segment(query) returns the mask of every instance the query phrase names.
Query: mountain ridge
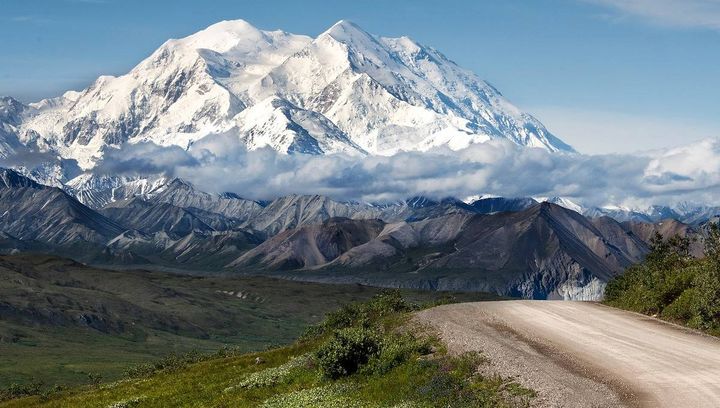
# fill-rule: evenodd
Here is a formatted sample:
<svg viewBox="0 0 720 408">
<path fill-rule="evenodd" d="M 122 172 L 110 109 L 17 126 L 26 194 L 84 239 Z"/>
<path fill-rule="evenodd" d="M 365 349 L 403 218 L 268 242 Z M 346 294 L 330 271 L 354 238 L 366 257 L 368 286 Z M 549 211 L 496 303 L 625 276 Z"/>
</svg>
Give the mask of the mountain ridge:
<svg viewBox="0 0 720 408">
<path fill-rule="evenodd" d="M 352 22 L 342 20 L 314 39 L 281 31 L 262 31 L 242 20 L 222 21 L 187 37 L 167 41 L 124 76 L 101 76 L 86 89 L 24 106 L 6 97 L 0 105 L 0 137 L 4 156 L 21 147 L 74 160 L 85 170 L 92 169 L 104 156 L 104 152 L 131 143 L 150 142 L 160 146 L 177 146 L 190 151 L 194 143 L 212 134 L 230 134 L 250 150 L 267 146 L 281 153 L 389 155 L 402 151 L 422 151 L 446 145 L 454 150 L 493 139 L 505 139 L 519 145 L 543 148 L 552 151 L 574 151 L 544 128 L 539 121 L 510 104 L 495 88 L 430 47 L 424 46 L 406 37 L 388 38 L 371 35 Z"/>
<path fill-rule="evenodd" d="M 470 205 L 452 198 L 436 199 L 421 196 L 383 205 L 337 201 L 321 195 L 292 195 L 261 203 L 229 193 L 211 194 L 196 190 L 191 184 L 180 179 L 136 182 L 140 190 L 117 190 L 112 180 L 84 179 L 85 183 L 105 185 L 113 194 L 98 191 L 98 196 L 115 198 L 93 210 L 58 188 L 41 185 L 10 169 L 0 173 L 0 203 L 6 211 L 0 218 L 0 252 L 9 253 L 34 251 L 69 256 L 89 264 L 149 267 L 240 274 L 266 274 L 293 279 L 432 289 L 491 291 L 506 295 L 537 298 L 597 299 L 606 281 L 643 257 L 655 232 L 695 237 L 702 231 L 678 222 L 641 223 L 629 222 L 620 223 L 608 217 L 590 218 L 552 203 L 526 199 L 481 198 Z"/>
</svg>

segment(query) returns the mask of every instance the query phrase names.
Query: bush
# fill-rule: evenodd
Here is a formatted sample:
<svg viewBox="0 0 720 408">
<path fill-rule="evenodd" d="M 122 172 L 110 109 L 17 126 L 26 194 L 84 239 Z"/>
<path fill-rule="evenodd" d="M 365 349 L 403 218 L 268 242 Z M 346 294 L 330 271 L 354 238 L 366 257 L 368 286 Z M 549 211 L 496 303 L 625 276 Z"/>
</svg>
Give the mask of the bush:
<svg viewBox="0 0 720 408">
<path fill-rule="evenodd" d="M 308 354 L 303 355 L 291 358 L 288 362 L 279 366 L 265 369 L 248 375 L 239 383 L 237 387 L 242 388 L 256 388 L 273 386 L 287 380 L 292 374 L 294 370 L 307 366 L 311 356 Z"/>
<path fill-rule="evenodd" d="M 15 383 L 10 385 L 8 388 L 0 390 L 0 402 L 15 399 L 34 396 L 38 396 L 41 401 L 46 401 L 56 394 L 65 390 L 66 388 L 60 385 L 55 385 L 51 387 L 45 387 L 41 381 L 33 381 L 28 384 L 19 384 Z"/>
<path fill-rule="evenodd" d="M 384 290 L 374 296 L 371 302 L 369 302 L 369 308 L 372 313 L 376 314 L 377 317 L 381 317 L 396 313 L 408 312 L 417 309 L 417 305 L 412 305 L 406 301 L 399 290 Z"/>
<path fill-rule="evenodd" d="M 117 402 L 108 406 L 108 408 L 133 408 L 138 407 L 141 403 L 142 402 L 142 398 L 141 398 L 135 397 L 137 398 L 130 398 L 132 399 Z"/>
<path fill-rule="evenodd" d="M 433 375 L 418 387 L 418 393 L 434 406 L 471 407 L 522 407 L 529 406 L 529 402 L 534 396 L 534 392 L 519 385 L 510 380 L 497 377 L 486 378 L 478 374 L 478 367 L 487 361 L 479 353 L 469 352 L 458 356 L 443 359 Z"/>
<path fill-rule="evenodd" d="M 419 338 L 413 335 L 407 334 L 392 334 L 386 335 L 383 339 L 379 353 L 368 361 L 367 367 L 363 368 L 363 372 L 370 374 L 386 374 L 396 367 L 416 356 L 430 354 L 432 347 L 428 338 Z"/>
<path fill-rule="evenodd" d="M 101 374 L 92 372 L 88 373 L 87 372 L 87 376 L 89 381 L 91 385 L 95 385 L 95 386 L 99 385 L 102 381 L 103 378 Z"/>
<path fill-rule="evenodd" d="M 384 290 L 377 294 L 368 302 L 346 305 L 342 307 L 337 311 L 327 314 L 323 322 L 307 329 L 301 338 L 308 339 L 315 338 L 334 331 L 351 327 L 369 327 L 380 318 L 399 313 L 407 312 L 418 309 L 418 306 L 410 303 L 405 300 L 399 290 Z"/>
<path fill-rule="evenodd" d="M 367 407 L 367 405 L 349 398 L 347 395 L 352 390 L 347 384 L 330 384 L 328 385 L 295 391 L 290 393 L 277 395 L 263 402 L 261 408 L 309 407 L 320 408 L 360 408 Z"/>
<path fill-rule="evenodd" d="M 31 396 L 41 395 L 43 386 L 42 382 L 34 381 L 28 384 L 20 384 L 14 383 L 5 389 L 0 390 L 0 401 L 4 401 L 19 398 Z"/>
<path fill-rule="evenodd" d="M 157 361 L 139 364 L 128 368 L 124 373 L 124 377 L 131 378 L 146 377 L 157 373 L 161 371 L 172 371 L 181 369 L 186 367 L 188 364 L 200 361 L 200 355 L 194 352 L 181 355 L 173 354 L 166 356 Z"/>
<path fill-rule="evenodd" d="M 692 259 L 689 255 L 689 239 L 676 236 L 664 241 L 658 234 L 653 240 L 651 251 L 643 262 L 630 268 L 622 275 L 609 282 L 605 292 L 605 301 L 610 305 L 643 313 L 657 315 L 661 317 L 686 324 L 691 327 L 720 333 L 720 228 L 712 223 L 708 228 L 705 240 L 705 259 Z"/>
<path fill-rule="evenodd" d="M 691 322 L 689 321 L 697 322 L 697 289 L 693 288 L 690 288 L 686 290 L 666 308 L 663 311 L 662 316 L 669 320 L 683 322 Z"/>
<path fill-rule="evenodd" d="M 316 353 L 316 357 L 320 370 L 324 376 L 331 379 L 335 379 L 353 374 L 363 365 L 379 353 L 381 346 L 380 337 L 373 331 L 366 328 L 347 328 L 335 332 L 332 338 L 320 347 Z"/>
</svg>

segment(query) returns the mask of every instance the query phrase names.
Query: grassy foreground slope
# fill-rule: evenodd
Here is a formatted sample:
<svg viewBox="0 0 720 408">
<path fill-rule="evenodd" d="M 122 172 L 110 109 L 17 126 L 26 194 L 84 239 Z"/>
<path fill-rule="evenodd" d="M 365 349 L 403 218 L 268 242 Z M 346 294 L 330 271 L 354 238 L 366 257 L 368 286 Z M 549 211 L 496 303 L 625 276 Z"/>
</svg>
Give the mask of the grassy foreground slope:
<svg viewBox="0 0 720 408">
<path fill-rule="evenodd" d="M 331 314 L 320 324 L 313 327 L 299 340 L 289 346 L 252 354 L 222 353 L 203 361 L 168 360 L 163 364 L 142 366 L 133 371 L 131 377 L 117 382 L 102 384 L 10 401 L 0 405 L 4 407 L 39 406 L 50 407 L 147 407 L 189 406 L 202 407 L 461 407 L 527 407 L 535 393 L 505 379 L 483 377 L 476 371 L 484 361 L 480 355 L 474 354 L 455 356 L 448 355 L 439 341 L 409 320 L 409 313 L 418 308 L 394 290 L 376 295 L 371 301 L 347 306 Z"/>
<path fill-rule="evenodd" d="M 370 299 L 379 289 L 355 285 L 332 285 L 305 283 L 255 277 L 209 276 L 191 276 L 148 271 L 113 271 L 89 267 L 67 259 L 40 255 L 0 256 L 0 391 L 14 384 L 44 389 L 59 385 L 76 385 L 99 380 L 109 381 L 120 378 L 129 367 L 144 362 L 157 360 L 172 353 L 179 354 L 195 351 L 202 354 L 229 347 L 241 352 L 261 350 L 271 345 L 287 344 L 295 340 L 307 327 L 320 321 L 325 314 L 347 303 Z M 403 292 L 411 299 L 423 301 L 442 294 L 427 292 Z M 479 300 L 489 298 L 482 294 L 457 294 L 459 300 Z"/>
<path fill-rule="evenodd" d="M 705 240 L 705 255 L 701 260 L 690 256 L 690 240 L 677 236 L 666 239 L 657 234 L 652 242 L 652 250 L 644 262 L 631 267 L 622 275 L 608 283 L 605 293 L 605 304 L 655 316 L 716 335 L 720 335 L 720 228 L 715 224 L 711 224 Z"/>
</svg>

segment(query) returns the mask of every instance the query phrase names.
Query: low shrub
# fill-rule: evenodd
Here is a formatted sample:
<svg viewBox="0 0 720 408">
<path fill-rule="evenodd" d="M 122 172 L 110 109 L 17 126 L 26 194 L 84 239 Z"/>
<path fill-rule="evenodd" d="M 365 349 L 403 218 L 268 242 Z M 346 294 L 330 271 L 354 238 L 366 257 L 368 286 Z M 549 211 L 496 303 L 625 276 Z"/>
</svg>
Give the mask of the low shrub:
<svg viewBox="0 0 720 408">
<path fill-rule="evenodd" d="M 0 402 L 14 399 L 34 396 L 38 396 L 41 401 L 46 401 L 57 394 L 65 390 L 67 388 L 58 384 L 51 387 L 46 387 L 41 381 L 32 381 L 31 383 L 25 384 L 17 384 L 15 383 L 4 389 L 0 390 Z"/>
<path fill-rule="evenodd" d="M 133 398 L 126 400 L 117 402 L 112 404 L 107 407 L 109 408 L 134 408 L 140 406 L 141 402 L 142 402 L 142 398 L 136 397 L 137 398 Z"/>
<path fill-rule="evenodd" d="M 374 322 L 383 317 L 419 309 L 419 306 L 408 302 L 402 295 L 399 290 L 383 290 L 367 302 L 346 305 L 342 307 L 337 311 L 327 314 L 324 320 L 320 324 L 309 327 L 301 338 L 307 339 L 314 338 L 338 330 L 351 327 L 370 327 Z"/>
<path fill-rule="evenodd" d="M 362 370 L 364 373 L 380 375 L 388 373 L 394 368 L 400 365 L 414 357 L 430 354 L 432 347 L 431 340 L 426 337 L 420 337 L 407 333 L 402 334 L 386 334 L 383 338 L 379 352 L 369 360 L 367 364 Z"/>
<path fill-rule="evenodd" d="M 351 387 L 345 384 L 331 384 L 324 386 L 300 390 L 285 394 L 275 396 L 263 402 L 260 406 L 263 408 L 278 408 L 301 407 L 326 408 L 368 408 L 367 404 L 356 401 L 346 395 L 352 390 Z"/>
<path fill-rule="evenodd" d="M 383 290 L 383 291 L 373 297 L 373 299 L 368 304 L 370 311 L 376 314 L 377 317 L 382 317 L 393 314 L 407 312 L 418 309 L 418 305 L 411 304 L 404 298 L 399 290 Z"/>
<path fill-rule="evenodd" d="M 255 388 L 272 386 L 283 382 L 290 377 L 294 370 L 307 366 L 311 358 L 311 354 L 305 354 L 291 359 L 286 363 L 279 366 L 265 369 L 248 375 L 239 383 L 237 387 L 242 388 Z"/>
<path fill-rule="evenodd" d="M 25 384 L 21 384 L 13 383 L 8 387 L 0 391 L 0 401 L 5 401 L 18 398 L 41 395 L 43 392 L 43 383 L 38 381 L 32 381 L 31 383 Z"/>
<path fill-rule="evenodd" d="M 330 339 L 318 349 L 315 355 L 318 365 L 322 374 L 326 377 L 331 379 L 335 379 L 353 374 L 363 365 L 380 352 L 381 348 L 381 340 L 379 335 L 375 331 L 365 328 L 349 328 L 336 331 Z"/>
<path fill-rule="evenodd" d="M 654 315 L 716 334 L 720 334 L 720 228 L 714 224 L 710 224 L 704 241 L 706 256 L 702 259 L 693 259 L 689 254 L 689 240 L 678 236 L 665 240 L 658 233 L 652 242 L 651 251 L 644 261 L 627 269 L 624 274 L 608 282 L 605 293 L 605 302 L 609 305 L 642 313 Z"/>
<path fill-rule="evenodd" d="M 161 371 L 172 371 L 184 368 L 189 364 L 201 361 L 202 357 L 198 352 L 190 352 L 185 354 L 171 354 L 155 361 L 136 365 L 129 368 L 124 372 L 124 377 L 129 378 L 133 378 L 149 376 Z"/>
<path fill-rule="evenodd" d="M 687 322 L 696 321 L 697 313 L 697 289 L 693 288 L 689 288 L 684 291 L 671 303 L 667 307 L 663 309 L 662 317 L 672 321 Z"/>
</svg>

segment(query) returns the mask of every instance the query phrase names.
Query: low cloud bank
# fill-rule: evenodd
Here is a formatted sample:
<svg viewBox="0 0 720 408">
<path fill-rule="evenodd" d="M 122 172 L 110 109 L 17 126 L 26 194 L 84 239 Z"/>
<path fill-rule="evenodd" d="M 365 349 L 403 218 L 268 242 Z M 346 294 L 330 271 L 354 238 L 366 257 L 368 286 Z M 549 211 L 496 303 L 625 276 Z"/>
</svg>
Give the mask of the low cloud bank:
<svg viewBox="0 0 720 408">
<path fill-rule="evenodd" d="M 186 179 L 202 190 L 218 192 L 231 191 L 248 198 L 268 199 L 287 194 L 321 194 L 344 200 L 389 201 L 402 199 L 416 195 L 465 197 L 478 194 L 492 194 L 509 197 L 524 196 L 562 196 L 575 199 L 587 206 L 614 204 L 629 205 L 667 204 L 682 201 L 717 203 L 720 196 L 720 140 L 709 139 L 680 148 L 640 155 L 591 155 L 550 153 L 540 149 L 520 148 L 508 142 L 498 141 L 474 145 L 460 151 L 438 150 L 427 152 L 408 152 L 386 157 L 352 157 L 341 155 L 315 156 L 278 154 L 270 149 L 248 151 L 232 135 L 216 135 L 200 140 L 187 151 L 178 147 L 161 147 L 150 143 L 127 144 L 120 149 L 109 149 L 94 171 L 101 174 L 122 175 L 160 174 Z"/>
</svg>

